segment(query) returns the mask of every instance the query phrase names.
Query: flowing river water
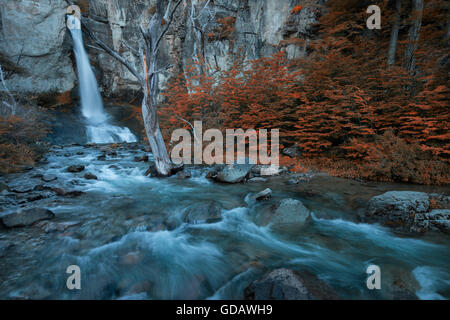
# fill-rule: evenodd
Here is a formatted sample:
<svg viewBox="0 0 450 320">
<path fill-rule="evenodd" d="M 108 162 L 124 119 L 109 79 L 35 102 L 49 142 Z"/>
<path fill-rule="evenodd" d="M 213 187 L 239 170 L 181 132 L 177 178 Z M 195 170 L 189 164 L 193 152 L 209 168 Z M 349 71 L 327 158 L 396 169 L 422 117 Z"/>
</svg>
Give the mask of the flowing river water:
<svg viewBox="0 0 450 320">
<path fill-rule="evenodd" d="M 144 175 L 149 163 L 132 161 L 145 153 L 144 146 L 124 143 L 116 147 L 83 145 L 54 146 L 42 163 L 27 173 L 9 175 L 5 181 L 14 192 L 3 191 L 1 195 L 2 214 L 24 207 L 48 208 L 57 216 L 53 219 L 30 227 L 0 230 L 0 240 L 11 244 L 5 256 L 0 259 L 0 298 L 63 299 L 238 299 L 243 297 L 244 288 L 270 270 L 281 267 L 309 271 L 332 286 L 342 299 L 390 299 L 392 284 L 400 282 L 423 299 L 445 299 L 450 297 L 450 239 L 446 235 L 430 233 L 419 237 L 394 234 L 390 229 L 358 222 L 358 213 L 372 196 L 391 190 L 411 190 L 448 193 L 448 189 L 419 186 L 366 183 L 334 178 L 320 174 L 296 185 L 286 185 L 289 176 L 272 177 L 266 182 L 229 185 L 215 183 L 206 178 L 207 168 L 190 168 L 192 175 L 190 179 L 168 178 L 151 178 Z M 313 220 L 302 229 L 272 230 L 270 225 L 262 227 L 254 223 L 254 212 L 258 206 L 270 204 L 285 198 L 300 199 L 313 213 Z M 222 207 L 222 219 L 214 222 L 182 223 L 169 229 L 165 222 L 179 216 L 188 208 L 207 201 L 215 201 Z M 366 286 L 366 267 L 372 264 L 380 265 L 382 275 L 382 290 L 369 291 Z M 66 286 L 68 265 L 77 265 L 81 268 L 82 290 L 69 291 Z M 268 187 L 273 190 L 272 199 L 259 203 L 245 202 L 247 193 L 260 191 Z M 69 191 L 79 190 L 84 193 L 77 197 L 62 196 L 51 191 L 54 187 Z M 85 170 L 79 173 L 68 172 L 67 167 L 74 165 L 85 165 Z M 86 171 L 96 175 L 98 180 L 84 179 Z"/>
</svg>

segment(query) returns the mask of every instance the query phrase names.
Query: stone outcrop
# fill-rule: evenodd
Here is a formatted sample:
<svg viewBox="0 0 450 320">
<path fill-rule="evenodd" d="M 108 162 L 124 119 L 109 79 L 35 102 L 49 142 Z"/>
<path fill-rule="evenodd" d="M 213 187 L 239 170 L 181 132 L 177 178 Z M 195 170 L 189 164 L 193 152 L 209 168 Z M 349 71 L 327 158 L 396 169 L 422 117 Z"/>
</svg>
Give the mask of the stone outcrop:
<svg viewBox="0 0 450 320">
<path fill-rule="evenodd" d="M 42 93 L 65 92 L 70 90 L 74 87 L 76 79 L 72 60 L 70 58 L 72 50 L 70 35 L 66 31 L 65 15 L 67 4 L 64 0 L 51 1 L 5 0 L 0 3 L 0 62 L 7 74 L 6 83 L 10 90 L 25 93 Z"/>
</svg>

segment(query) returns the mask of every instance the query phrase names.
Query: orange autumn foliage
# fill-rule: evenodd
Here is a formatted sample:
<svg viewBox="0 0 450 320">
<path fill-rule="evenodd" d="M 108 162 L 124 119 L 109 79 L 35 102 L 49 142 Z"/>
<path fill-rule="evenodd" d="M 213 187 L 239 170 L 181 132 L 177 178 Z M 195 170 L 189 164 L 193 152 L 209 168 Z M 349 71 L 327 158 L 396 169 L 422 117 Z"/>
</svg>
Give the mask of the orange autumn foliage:
<svg viewBox="0 0 450 320">
<path fill-rule="evenodd" d="M 36 161 L 40 158 L 46 147 L 45 143 L 42 141 L 46 136 L 48 131 L 42 120 L 42 110 L 36 110 L 33 106 L 28 105 L 24 106 L 18 106 L 15 115 L 3 110 L 0 114 L 0 173 L 9 173 L 21 171 L 26 166 L 34 165 Z"/>
<path fill-rule="evenodd" d="M 284 53 L 281 52 L 271 57 L 250 61 L 243 61 L 237 58 L 230 70 L 215 72 L 213 77 L 199 71 L 198 63 L 187 67 L 185 72 L 172 80 L 164 94 L 167 99 L 160 112 L 162 119 L 163 126 L 182 125 L 186 128 L 190 128 L 181 118 L 192 123 L 196 120 L 203 121 L 204 127 L 214 128 L 273 129 L 281 129 L 280 134 L 283 139 L 293 142 L 295 119 L 292 111 L 298 97 L 299 73 L 290 70 L 291 66 Z"/>
<path fill-rule="evenodd" d="M 280 129 L 282 144 L 287 146 L 297 144 L 302 152 L 302 160 L 282 158 L 282 164 L 300 172 L 308 167 L 324 170 L 334 175 L 382 181 L 397 181 L 428 184 L 449 184 L 450 140 L 449 79 L 445 32 L 440 22 L 448 11 L 440 1 L 430 0 L 425 7 L 419 46 L 415 54 L 417 70 L 413 75 L 404 68 L 403 54 L 408 38 L 407 28 L 401 29 L 395 66 L 387 67 L 387 55 L 391 29 L 387 24 L 393 21 L 393 11 L 388 1 L 376 1 L 385 14 L 386 27 L 379 30 L 368 31 L 365 26 L 366 4 L 356 0 L 330 1 L 319 23 L 317 37 L 307 42 L 307 57 L 290 62 L 283 53 L 253 61 L 236 58 L 229 70 L 210 70 L 204 65 L 192 65 L 172 81 L 165 93 L 167 100 L 161 111 L 165 128 L 184 126 L 190 128 L 182 119 L 190 121 L 201 120 L 208 128 Z M 298 43 L 306 44 L 301 38 Z"/>
<path fill-rule="evenodd" d="M 235 31 L 235 28 L 236 18 L 232 16 L 217 19 L 218 27 L 208 33 L 208 37 L 210 41 L 230 40 L 232 36 Z"/>
<path fill-rule="evenodd" d="M 292 9 L 291 14 L 296 14 L 300 12 L 302 12 L 300 11 L 304 8 L 303 7 L 302 5 L 298 5 L 296 6 Z"/>
</svg>

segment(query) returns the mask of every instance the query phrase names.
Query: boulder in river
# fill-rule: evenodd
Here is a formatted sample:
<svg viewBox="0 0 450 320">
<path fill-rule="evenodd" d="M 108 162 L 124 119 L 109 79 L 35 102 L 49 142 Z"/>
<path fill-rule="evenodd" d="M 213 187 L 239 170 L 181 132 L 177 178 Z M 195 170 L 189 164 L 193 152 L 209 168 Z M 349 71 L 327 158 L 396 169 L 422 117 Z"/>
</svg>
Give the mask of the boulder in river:
<svg viewBox="0 0 450 320">
<path fill-rule="evenodd" d="M 429 194 L 430 200 L 430 205 L 431 209 L 450 209 L 450 196 L 440 194 L 432 193 L 434 194 Z"/>
<path fill-rule="evenodd" d="M 31 225 L 38 221 L 51 219 L 55 216 L 53 212 L 47 209 L 41 208 L 29 208 L 25 209 L 21 209 L 17 211 L 0 217 L 0 221 L 6 228 L 22 227 Z"/>
<path fill-rule="evenodd" d="M 303 204 L 300 200 L 287 198 L 280 201 L 277 205 L 265 206 L 257 209 L 254 218 L 255 223 L 260 226 L 270 225 L 275 228 L 284 228 L 288 227 L 297 228 L 304 226 L 310 221 L 310 212 Z"/>
<path fill-rule="evenodd" d="M 51 182 L 57 180 L 57 176 L 55 175 L 43 175 L 41 178 L 41 180 L 48 183 L 49 182 Z"/>
<path fill-rule="evenodd" d="M 69 172 L 76 173 L 84 171 L 85 167 L 84 165 L 71 165 L 73 166 L 69 166 L 67 170 Z"/>
<path fill-rule="evenodd" d="M 209 179 L 215 179 L 217 177 L 218 171 L 215 169 L 210 170 L 206 175 L 206 178 Z"/>
<path fill-rule="evenodd" d="M 245 179 L 250 173 L 254 165 L 252 164 L 231 164 L 233 165 L 228 165 L 218 173 L 215 179 L 220 182 L 229 183 L 233 183 L 231 184 L 243 182 Z"/>
<path fill-rule="evenodd" d="M 258 193 L 253 195 L 254 194 L 249 194 L 248 197 L 249 200 L 254 200 L 258 201 L 263 200 L 270 198 L 272 194 L 272 190 L 270 188 L 266 188 L 266 189 Z"/>
<path fill-rule="evenodd" d="M 85 179 L 90 180 L 97 180 L 98 178 L 97 176 L 89 172 L 85 174 L 84 177 Z"/>
<path fill-rule="evenodd" d="M 267 274 L 261 279 L 254 282 L 247 287 L 244 292 L 245 299 L 250 300 L 336 300 L 338 297 L 332 288 L 325 282 L 319 279 L 311 273 L 306 271 L 296 271 L 283 268 L 274 270 Z"/>
<path fill-rule="evenodd" d="M 310 217 L 310 212 L 303 204 L 300 200 L 292 199 L 289 198 L 281 200 L 276 209 L 274 213 L 274 218 L 272 219 L 272 223 L 277 224 L 301 224 L 301 225 L 305 224 Z"/>
<path fill-rule="evenodd" d="M 433 204 L 428 194 L 422 192 L 402 191 L 391 191 L 372 198 L 369 202 L 364 213 L 363 220 L 370 223 L 379 223 L 406 232 L 412 232 L 441 231 L 449 234 L 450 226 L 450 210 L 445 208 L 432 210 Z M 443 200 L 440 205 L 445 206 L 445 200 L 443 196 L 439 199 Z"/>
<path fill-rule="evenodd" d="M 185 169 L 186 170 L 180 171 L 175 175 L 177 177 L 175 178 L 182 179 L 186 179 L 191 178 L 191 172 Z"/>
<path fill-rule="evenodd" d="M 413 224 L 410 229 L 410 230 L 414 232 L 418 232 L 422 233 L 430 230 L 433 231 L 440 231 L 445 233 L 450 234 L 450 209 L 436 209 L 429 212 L 422 214 L 416 214 L 414 217 Z"/>
<path fill-rule="evenodd" d="M 214 201 L 208 201 L 204 202 L 197 203 L 187 208 L 184 213 L 183 217 L 183 221 L 187 223 L 193 224 L 208 223 L 213 223 L 217 222 L 221 220 L 221 215 L 222 209 L 219 204 Z"/>
<path fill-rule="evenodd" d="M 300 180 L 293 178 L 294 179 L 290 179 L 284 183 L 287 185 L 296 185 L 300 183 Z"/>
<path fill-rule="evenodd" d="M 148 162 L 149 160 L 149 159 L 148 155 L 141 155 L 143 156 L 139 156 L 135 157 L 133 161 L 136 162 Z"/>
<path fill-rule="evenodd" d="M 174 213 L 169 216 L 165 219 L 163 223 L 165 227 L 169 230 L 173 230 L 179 227 L 182 223 L 194 224 L 213 223 L 217 222 L 221 220 L 222 216 L 221 217 L 222 210 L 221 206 L 215 201 L 211 200 L 212 201 L 205 201 L 196 203 L 188 207 L 183 211 Z"/>
</svg>

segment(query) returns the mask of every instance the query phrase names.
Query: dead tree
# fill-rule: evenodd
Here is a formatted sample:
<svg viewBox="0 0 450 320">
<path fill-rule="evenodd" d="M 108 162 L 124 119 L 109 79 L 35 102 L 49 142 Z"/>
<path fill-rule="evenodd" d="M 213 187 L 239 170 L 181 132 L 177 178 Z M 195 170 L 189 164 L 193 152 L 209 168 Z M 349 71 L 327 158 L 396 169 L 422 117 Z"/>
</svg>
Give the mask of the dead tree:
<svg viewBox="0 0 450 320">
<path fill-rule="evenodd" d="M 388 58 L 387 62 L 388 66 L 392 66 L 395 64 L 395 60 L 397 48 L 399 32 L 401 19 L 401 0 L 395 0 L 395 19 L 393 27 L 391 32 L 389 48 L 388 54 Z"/>
<path fill-rule="evenodd" d="M 0 81 L 4 89 L 4 90 L 8 96 L 10 101 L 9 102 L 4 100 L 2 102 L 5 106 L 9 108 L 9 113 L 14 116 L 16 113 L 17 107 L 17 103 L 13 95 L 8 88 L 6 84 L 3 70 L 1 64 L 0 67 Z"/>
<path fill-rule="evenodd" d="M 412 11 L 411 15 L 412 19 L 412 22 L 409 29 L 408 36 L 408 40 L 405 53 L 405 67 L 412 76 L 415 72 L 415 52 L 417 49 L 420 36 L 422 21 L 423 9 L 424 5 L 423 0 L 412 0 Z"/>
<path fill-rule="evenodd" d="M 157 112 L 158 98 L 159 91 L 158 84 L 158 74 L 172 66 L 167 66 L 159 70 L 157 68 L 157 57 L 162 41 L 173 21 L 175 13 L 183 0 L 170 0 L 165 10 L 164 8 L 163 1 L 158 1 L 156 11 L 150 21 L 147 28 L 140 27 L 143 39 L 140 44 L 138 51 L 141 59 L 142 71 L 138 72 L 128 61 L 117 52 L 110 48 L 93 33 L 86 24 L 82 21 L 82 25 L 83 29 L 88 35 L 99 47 L 126 67 L 138 80 L 141 85 L 144 96 L 142 103 L 142 113 L 147 136 L 149 141 L 154 159 L 157 172 L 159 176 L 169 176 L 179 169 L 174 166 L 169 157 L 160 128 Z"/>
<path fill-rule="evenodd" d="M 208 26 L 210 22 L 214 19 L 214 15 L 211 11 L 209 7 L 211 0 L 208 0 L 205 5 L 201 8 L 196 15 L 196 11 L 194 1 L 191 2 L 191 13 L 189 19 L 191 24 L 192 32 L 194 39 L 194 43 L 193 58 L 198 64 L 200 73 L 204 73 L 203 67 L 199 60 L 205 58 L 205 33 Z M 202 25 L 199 21 L 204 11 L 208 11 L 208 20 Z"/>
</svg>

